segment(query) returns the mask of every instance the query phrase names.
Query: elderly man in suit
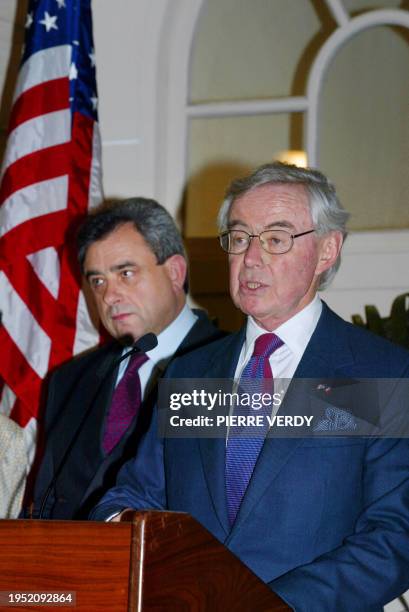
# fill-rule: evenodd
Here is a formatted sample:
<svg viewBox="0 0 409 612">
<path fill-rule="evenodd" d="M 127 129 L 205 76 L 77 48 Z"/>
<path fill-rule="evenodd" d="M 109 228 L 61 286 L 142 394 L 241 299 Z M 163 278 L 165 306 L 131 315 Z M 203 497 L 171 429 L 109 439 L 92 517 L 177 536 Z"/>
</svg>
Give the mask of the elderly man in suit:
<svg viewBox="0 0 409 612">
<path fill-rule="evenodd" d="M 116 485 L 93 511 L 92 518 L 107 519 L 126 508 L 154 508 L 189 512 L 298 612 L 328 612 L 375 611 L 409 587 L 409 440 L 347 435 L 345 424 L 327 436 L 273 437 L 270 430 L 260 445 L 234 435 L 234 427 L 229 428 L 225 438 L 158 438 L 156 417 L 136 456 L 121 469 Z M 320 300 L 317 290 L 327 284 L 337 269 L 347 218 L 333 187 L 319 171 L 274 163 L 259 168 L 251 175 L 232 183 L 220 212 L 221 245 L 229 254 L 231 296 L 235 304 L 249 316 L 243 330 L 174 362 L 166 375 L 172 378 L 243 379 L 253 378 L 330 379 L 409 377 L 409 353 L 342 320 Z M 337 420 L 325 424 L 329 431 Z M 285 398 L 280 411 L 288 409 Z M 352 419 L 347 409 L 342 412 Z"/>
<path fill-rule="evenodd" d="M 71 361 L 57 370 L 50 379 L 45 415 L 45 450 L 35 484 L 33 517 L 60 519 L 84 518 L 103 493 L 114 484 L 116 473 L 123 462 L 134 454 L 141 434 L 148 428 L 158 379 L 174 355 L 179 355 L 221 336 L 202 311 L 192 311 L 186 304 L 187 263 L 181 236 L 170 214 L 155 201 L 143 198 L 134 198 L 107 206 L 88 217 L 79 232 L 78 245 L 79 262 L 85 279 L 93 295 L 101 322 L 114 340 Z M 144 354 L 118 361 L 129 349 L 123 344 L 136 341 L 149 332 L 157 335 L 157 347 L 149 347 Z"/>
</svg>

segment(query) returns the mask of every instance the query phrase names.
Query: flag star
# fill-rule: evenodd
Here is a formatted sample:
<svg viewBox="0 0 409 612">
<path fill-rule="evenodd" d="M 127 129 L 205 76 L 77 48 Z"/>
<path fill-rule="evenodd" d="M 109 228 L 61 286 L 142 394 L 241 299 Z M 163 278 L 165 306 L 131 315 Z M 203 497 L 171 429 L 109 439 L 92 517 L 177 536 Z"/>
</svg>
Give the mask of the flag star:
<svg viewBox="0 0 409 612">
<path fill-rule="evenodd" d="M 66 8 L 65 0 L 56 0 L 59 9 L 64 8 Z"/>
<path fill-rule="evenodd" d="M 78 71 L 76 66 L 74 62 L 72 62 L 70 67 L 69 74 L 69 80 L 72 80 L 77 79 L 78 75 Z"/>
<path fill-rule="evenodd" d="M 96 110 L 98 105 L 98 99 L 96 95 L 90 97 L 90 100 L 92 104 L 93 110 Z"/>
<path fill-rule="evenodd" d="M 90 53 L 88 55 L 90 59 L 91 65 L 93 67 L 95 67 L 96 61 L 95 52 L 93 48 Z"/>
<path fill-rule="evenodd" d="M 80 44 L 78 40 L 73 40 L 73 45 L 77 46 L 81 45 Z"/>
<path fill-rule="evenodd" d="M 33 22 L 33 15 L 32 13 L 28 13 L 26 19 L 25 27 L 26 29 L 30 28 Z"/>
<path fill-rule="evenodd" d="M 58 26 L 56 25 L 57 17 L 58 16 L 50 16 L 48 12 L 46 10 L 44 14 L 44 19 L 39 21 L 40 24 L 44 25 L 45 28 L 48 33 L 51 29 L 55 29 L 58 30 Z"/>
</svg>

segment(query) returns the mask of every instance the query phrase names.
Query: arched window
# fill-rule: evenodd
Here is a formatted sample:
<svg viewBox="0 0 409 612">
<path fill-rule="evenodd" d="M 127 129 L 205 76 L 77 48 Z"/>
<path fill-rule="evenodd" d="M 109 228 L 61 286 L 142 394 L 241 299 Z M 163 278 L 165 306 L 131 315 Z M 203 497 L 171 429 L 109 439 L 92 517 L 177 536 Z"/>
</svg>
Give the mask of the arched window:
<svg viewBox="0 0 409 612">
<path fill-rule="evenodd" d="M 184 228 L 186 236 L 192 240 L 215 236 L 214 218 L 224 190 L 231 178 L 275 157 L 284 149 L 306 149 L 310 165 L 321 167 L 335 182 L 345 207 L 353 213 L 351 229 L 373 231 L 351 235 L 347 243 L 343 266 L 328 299 L 346 317 L 369 301 L 388 311 L 392 296 L 407 289 L 407 278 L 409 231 L 409 174 L 407 170 L 409 139 L 407 104 L 409 97 L 409 11 L 399 9 L 400 1 L 332 0 L 251 0 L 189 0 L 189 7 L 181 0 L 166 26 L 163 49 L 169 59 L 166 79 L 167 109 L 160 117 L 161 126 L 160 137 L 166 135 L 158 177 L 162 196 L 175 207 L 184 199 Z"/>
</svg>

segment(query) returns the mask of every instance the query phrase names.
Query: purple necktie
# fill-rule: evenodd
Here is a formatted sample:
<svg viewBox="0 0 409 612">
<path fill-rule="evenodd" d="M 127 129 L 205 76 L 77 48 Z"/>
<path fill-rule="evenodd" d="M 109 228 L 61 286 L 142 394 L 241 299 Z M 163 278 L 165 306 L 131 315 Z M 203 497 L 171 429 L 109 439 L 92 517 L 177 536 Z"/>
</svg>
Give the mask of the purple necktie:
<svg viewBox="0 0 409 612">
<path fill-rule="evenodd" d="M 249 428 L 238 426 L 230 427 L 226 450 L 226 487 L 228 510 L 230 525 L 234 523 L 243 497 L 251 477 L 269 427 L 266 415 L 271 416 L 273 407 L 269 404 L 256 411 L 250 406 L 239 406 L 234 408 L 234 415 L 263 415 L 263 427 Z M 239 395 L 244 393 L 253 394 L 268 393 L 272 396 L 274 392 L 274 382 L 269 360 L 270 355 L 283 344 L 282 340 L 273 333 L 266 333 L 256 339 L 252 356 L 244 368 L 239 385 Z"/>
<path fill-rule="evenodd" d="M 113 393 L 111 404 L 106 420 L 102 446 L 105 453 L 109 454 L 118 443 L 136 415 L 141 403 L 141 385 L 138 370 L 149 358 L 145 353 L 134 355 L 131 357 L 127 368 L 121 380 L 120 380 Z"/>
</svg>

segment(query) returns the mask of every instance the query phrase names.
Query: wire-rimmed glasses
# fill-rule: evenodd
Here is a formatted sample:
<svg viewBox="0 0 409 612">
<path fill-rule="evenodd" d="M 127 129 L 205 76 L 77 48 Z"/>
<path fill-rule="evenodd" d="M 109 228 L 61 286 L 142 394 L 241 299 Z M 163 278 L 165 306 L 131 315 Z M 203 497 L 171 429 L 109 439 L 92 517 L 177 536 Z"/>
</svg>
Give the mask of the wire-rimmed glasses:
<svg viewBox="0 0 409 612">
<path fill-rule="evenodd" d="M 247 251 L 253 238 L 258 238 L 263 249 L 270 254 L 283 254 L 290 251 L 296 238 L 312 233 L 316 229 L 312 229 L 296 234 L 292 234 L 285 230 L 280 230 L 276 229 L 266 230 L 258 234 L 253 235 L 243 230 L 232 229 L 222 233 L 219 237 L 220 243 L 223 250 L 230 254 L 241 254 Z"/>
</svg>

